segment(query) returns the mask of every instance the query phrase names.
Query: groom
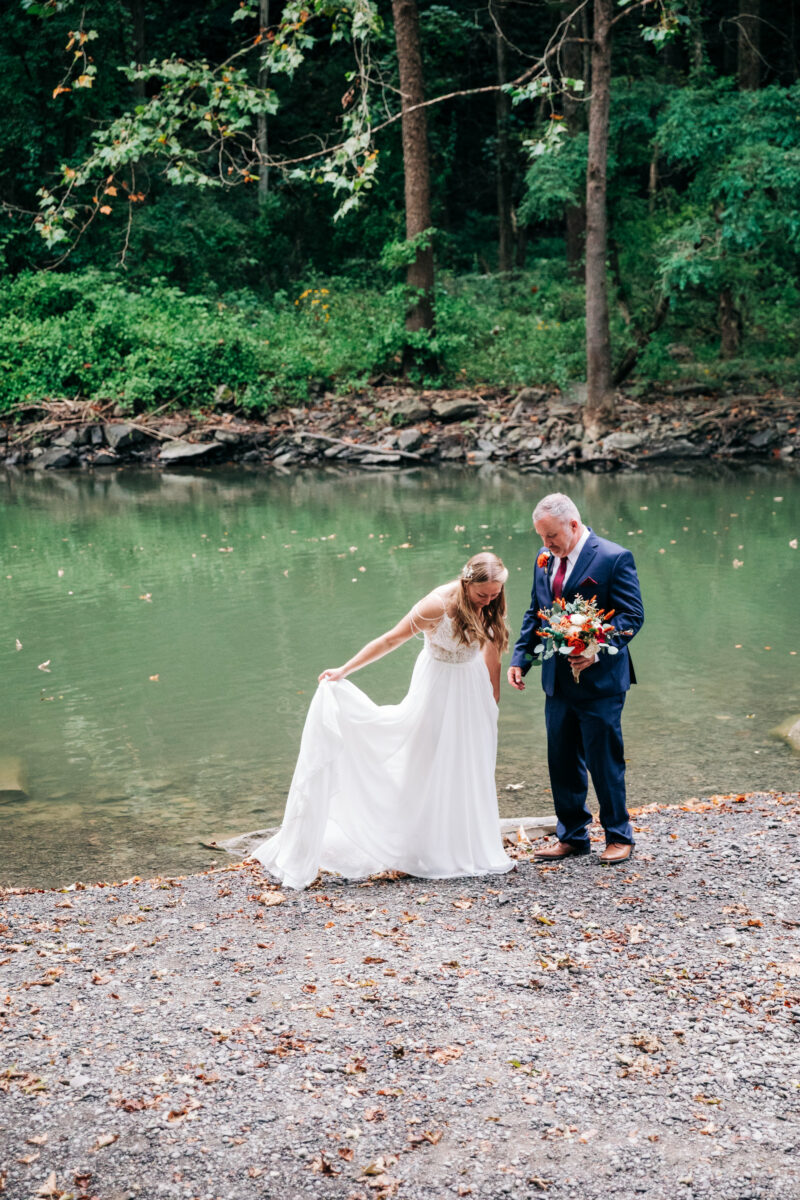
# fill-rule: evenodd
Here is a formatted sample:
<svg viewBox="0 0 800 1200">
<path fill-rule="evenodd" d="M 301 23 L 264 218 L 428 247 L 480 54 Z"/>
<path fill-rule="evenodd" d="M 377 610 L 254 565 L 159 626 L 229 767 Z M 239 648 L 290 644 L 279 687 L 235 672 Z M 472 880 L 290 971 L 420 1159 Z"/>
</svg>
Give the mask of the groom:
<svg viewBox="0 0 800 1200">
<path fill-rule="evenodd" d="M 557 820 L 557 843 L 536 853 L 536 858 L 550 861 L 589 853 L 588 828 L 593 818 L 587 806 L 587 768 L 597 793 L 600 819 L 605 831 L 606 847 L 599 857 L 602 865 L 612 865 L 630 858 L 634 835 L 626 807 L 624 752 L 620 719 L 628 688 L 636 681 L 627 646 L 630 637 L 617 637 L 618 654 L 567 656 L 556 654 L 542 663 L 549 773 Z M 525 614 L 507 677 L 514 689 L 525 690 L 524 677 L 534 660 L 535 647 L 544 641 L 536 635 L 543 623 L 537 613 L 551 607 L 556 599 L 573 600 L 578 593 L 586 600 L 594 599 L 601 610 L 615 610 L 610 622 L 620 631 L 631 630 L 634 635 L 643 625 L 644 614 L 636 569 L 631 552 L 598 536 L 582 524 L 577 507 L 568 496 L 554 492 L 540 501 L 533 513 L 533 525 L 543 544 L 534 569 L 531 605 Z"/>
</svg>

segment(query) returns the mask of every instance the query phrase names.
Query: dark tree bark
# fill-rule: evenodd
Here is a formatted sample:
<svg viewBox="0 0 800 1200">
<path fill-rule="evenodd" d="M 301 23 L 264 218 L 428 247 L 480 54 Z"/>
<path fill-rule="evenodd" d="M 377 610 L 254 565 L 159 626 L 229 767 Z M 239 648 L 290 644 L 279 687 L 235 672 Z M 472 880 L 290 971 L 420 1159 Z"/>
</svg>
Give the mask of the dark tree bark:
<svg viewBox="0 0 800 1200">
<path fill-rule="evenodd" d="M 426 109 L 413 107 L 424 103 L 424 81 L 416 0 L 392 0 L 392 7 L 399 72 L 402 110 L 402 138 L 404 170 L 406 219 L 406 236 L 409 241 L 432 227 L 431 212 L 429 153 L 427 135 Z M 407 271 L 407 284 L 412 294 L 406 317 L 406 328 L 408 332 L 434 329 L 433 293 L 434 281 L 433 247 L 418 249 Z M 420 355 L 408 348 L 405 367 L 419 362 Z"/>
<path fill-rule="evenodd" d="M 496 96 L 496 128 L 497 132 L 496 147 L 497 158 L 496 171 L 496 186 L 498 221 L 498 268 L 500 272 L 508 272 L 514 267 L 514 226 L 512 208 L 512 193 L 513 173 L 511 159 L 509 124 L 511 106 L 509 94 L 501 90 Z M 495 39 L 497 82 L 501 87 L 508 82 L 508 44 L 501 28 L 495 29 Z M 500 0 L 497 6 L 497 21 L 502 23 L 504 0 Z"/>
<path fill-rule="evenodd" d="M 738 83 L 741 90 L 756 90 L 760 86 L 761 74 L 760 31 L 760 0 L 739 0 L 737 69 Z"/>
<path fill-rule="evenodd" d="M 589 137 L 586 200 L 586 330 L 587 398 L 583 423 L 589 432 L 598 432 L 610 423 L 615 411 L 612 377 L 606 260 L 608 251 L 607 238 L 607 166 L 609 131 L 611 58 L 613 0 L 594 0 L 594 22 L 591 65 L 592 88 L 589 115 Z"/>
<path fill-rule="evenodd" d="M 572 275 L 581 283 L 584 278 L 583 257 L 586 226 L 586 210 L 583 202 L 565 206 L 564 216 L 567 261 Z M 585 61 L 581 38 L 581 31 L 577 20 L 573 20 L 566 31 L 562 59 L 564 72 L 567 78 L 582 79 L 588 88 L 588 81 L 585 77 Z M 564 112 L 570 136 L 585 129 L 585 104 L 578 99 L 575 93 L 567 90 L 564 95 Z M 562 9 L 564 20 L 573 9 L 572 0 L 568 0 Z"/>
<path fill-rule="evenodd" d="M 723 358 L 733 358 L 738 354 L 741 338 L 741 315 L 735 303 L 732 289 L 726 288 L 720 293 L 719 306 L 719 320 L 721 340 L 720 353 Z"/>
<path fill-rule="evenodd" d="M 258 184 L 258 201 L 259 207 L 263 207 L 266 202 L 269 191 L 268 140 L 268 118 L 266 113 L 259 113 L 257 117 L 256 143 L 260 162 Z M 259 0 L 259 11 L 260 31 L 265 36 L 269 25 L 269 0 Z M 267 89 L 269 78 L 269 71 L 262 63 L 258 75 L 258 85 L 260 89 Z"/>
<path fill-rule="evenodd" d="M 688 0 L 688 13 L 690 24 L 689 40 L 690 52 L 690 74 L 695 77 L 700 75 L 704 72 L 706 63 L 706 52 L 702 21 L 702 0 Z"/>
<path fill-rule="evenodd" d="M 144 64 L 146 47 L 145 28 L 144 0 L 126 0 L 126 5 L 131 19 L 131 39 L 130 43 L 132 59 L 138 65 Z M 144 80 L 136 80 L 133 84 L 133 89 L 137 100 L 144 100 L 146 95 L 145 84 Z"/>
</svg>

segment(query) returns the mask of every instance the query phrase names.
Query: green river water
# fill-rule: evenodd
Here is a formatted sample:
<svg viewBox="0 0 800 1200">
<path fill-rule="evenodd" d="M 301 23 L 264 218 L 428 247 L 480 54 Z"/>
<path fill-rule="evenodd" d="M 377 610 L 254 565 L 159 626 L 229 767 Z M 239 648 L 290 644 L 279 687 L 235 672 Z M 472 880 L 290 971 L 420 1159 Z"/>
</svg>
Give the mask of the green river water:
<svg viewBox="0 0 800 1200">
<path fill-rule="evenodd" d="M 306 712 L 320 669 L 340 664 L 364 642 L 390 626 L 426 591 L 456 574 L 469 554 L 490 546 L 509 566 L 509 617 L 515 631 L 528 602 L 533 556 L 539 544 L 531 528 L 531 507 L 547 491 L 563 488 L 572 495 L 589 525 L 634 551 L 642 583 L 647 622 L 631 648 L 640 683 L 630 693 L 624 717 L 630 803 L 675 802 L 714 792 L 798 788 L 800 757 L 769 733 L 785 717 L 800 713 L 800 549 L 800 473 L 786 469 L 742 468 L 735 471 L 538 477 L 499 470 L 267 474 L 237 470 L 190 474 L 142 472 L 0 476 L 0 554 L 2 721 L 0 728 L 0 884 L 42 886 L 202 869 L 215 858 L 199 844 L 279 823 Z M 497 783 L 502 815 L 532 815 L 550 812 L 541 688 L 534 668 L 525 694 L 502 689 Z M 404 695 L 419 644 L 413 641 L 354 678 L 377 702 L 394 702 Z M 27 798 L 10 799 L 2 780 L 20 768 L 26 777 Z"/>
</svg>

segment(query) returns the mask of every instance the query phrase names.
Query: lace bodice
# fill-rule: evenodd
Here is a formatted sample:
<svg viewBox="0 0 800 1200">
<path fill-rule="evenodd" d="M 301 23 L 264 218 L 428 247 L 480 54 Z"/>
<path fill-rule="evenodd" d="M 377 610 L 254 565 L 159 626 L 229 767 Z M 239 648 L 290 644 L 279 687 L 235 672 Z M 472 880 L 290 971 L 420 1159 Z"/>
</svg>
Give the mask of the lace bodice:
<svg viewBox="0 0 800 1200">
<path fill-rule="evenodd" d="M 426 647 L 431 655 L 438 660 L 451 663 L 462 663 L 470 660 L 480 653 L 480 647 L 476 645 L 465 645 L 454 635 L 453 622 L 449 615 L 444 614 L 437 626 L 431 631 L 426 631 L 424 635 Z"/>
</svg>

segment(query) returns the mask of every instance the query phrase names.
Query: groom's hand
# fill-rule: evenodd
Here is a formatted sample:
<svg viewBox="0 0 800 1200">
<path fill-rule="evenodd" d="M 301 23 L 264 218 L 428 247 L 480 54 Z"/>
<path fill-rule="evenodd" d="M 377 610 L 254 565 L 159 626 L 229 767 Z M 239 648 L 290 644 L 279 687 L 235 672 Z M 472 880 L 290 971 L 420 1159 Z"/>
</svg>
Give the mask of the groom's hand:
<svg viewBox="0 0 800 1200">
<path fill-rule="evenodd" d="M 523 677 L 521 668 L 518 666 L 510 666 L 507 672 L 507 679 L 510 685 L 517 690 L 525 690 L 525 683 Z"/>
<path fill-rule="evenodd" d="M 570 666 L 574 672 L 580 673 L 596 662 L 598 655 L 594 654 L 590 656 L 582 655 L 570 656 L 568 661 Z"/>
</svg>

